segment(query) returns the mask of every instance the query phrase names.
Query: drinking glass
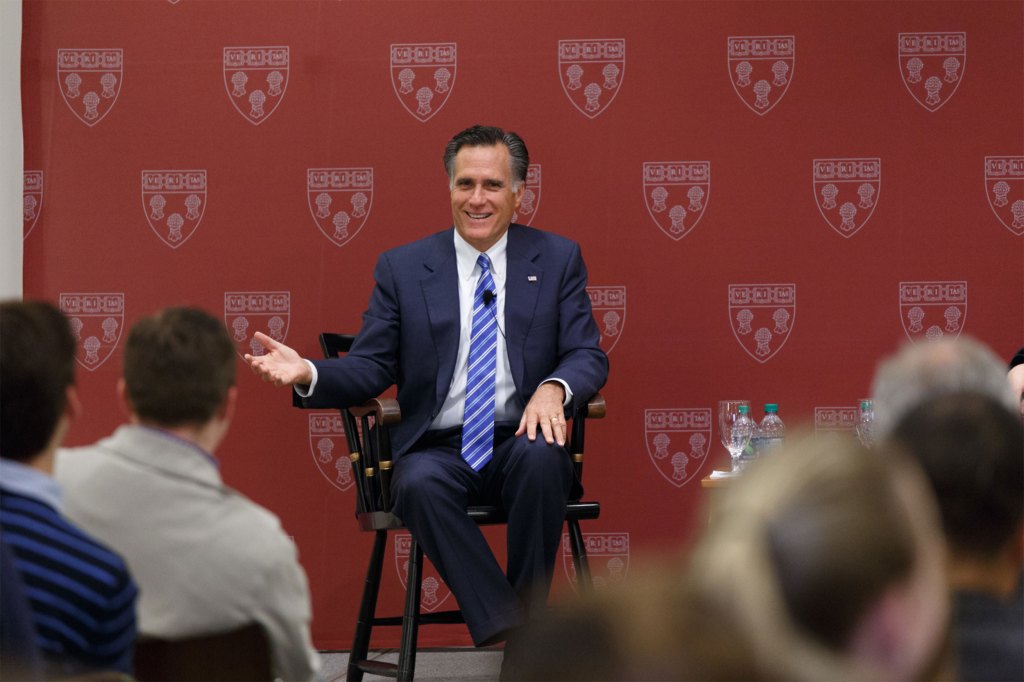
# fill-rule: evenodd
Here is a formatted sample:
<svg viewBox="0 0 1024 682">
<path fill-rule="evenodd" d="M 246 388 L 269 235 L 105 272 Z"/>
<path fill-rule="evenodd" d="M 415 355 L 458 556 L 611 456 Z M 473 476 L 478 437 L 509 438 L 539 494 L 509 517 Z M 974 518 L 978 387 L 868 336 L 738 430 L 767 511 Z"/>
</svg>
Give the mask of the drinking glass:
<svg viewBox="0 0 1024 682">
<path fill-rule="evenodd" d="M 724 447 L 729 451 L 732 466 L 731 473 L 736 474 L 741 471 L 740 458 L 742 453 L 749 443 L 753 430 L 753 422 L 749 415 L 749 400 L 721 400 L 719 404 L 719 428 L 721 441 Z M 746 406 L 748 413 L 745 420 L 740 419 L 740 406 Z"/>
<path fill-rule="evenodd" d="M 874 415 L 873 400 L 866 398 L 862 398 L 858 404 L 858 417 L 855 429 L 856 436 L 864 446 L 870 448 L 873 444 L 872 428 L 874 419 Z"/>
</svg>

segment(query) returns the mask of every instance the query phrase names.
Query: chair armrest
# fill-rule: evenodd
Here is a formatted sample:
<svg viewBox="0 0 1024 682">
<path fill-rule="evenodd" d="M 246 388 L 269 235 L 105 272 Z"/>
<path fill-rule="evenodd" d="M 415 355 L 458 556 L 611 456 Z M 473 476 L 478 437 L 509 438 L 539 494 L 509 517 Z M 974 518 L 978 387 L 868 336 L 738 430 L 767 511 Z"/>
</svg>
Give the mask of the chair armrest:
<svg viewBox="0 0 1024 682">
<path fill-rule="evenodd" d="M 373 415 L 378 425 L 388 427 L 396 425 L 401 421 L 401 412 L 399 404 L 395 399 L 389 398 L 374 398 L 358 406 L 349 408 L 354 417 L 361 418 L 365 416 Z"/>
<path fill-rule="evenodd" d="M 606 405 L 604 397 L 600 393 L 596 393 L 587 403 L 587 411 L 585 416 L 590 419 L 600 419 L 605 417 L 606 411 Z"/>
</svg>

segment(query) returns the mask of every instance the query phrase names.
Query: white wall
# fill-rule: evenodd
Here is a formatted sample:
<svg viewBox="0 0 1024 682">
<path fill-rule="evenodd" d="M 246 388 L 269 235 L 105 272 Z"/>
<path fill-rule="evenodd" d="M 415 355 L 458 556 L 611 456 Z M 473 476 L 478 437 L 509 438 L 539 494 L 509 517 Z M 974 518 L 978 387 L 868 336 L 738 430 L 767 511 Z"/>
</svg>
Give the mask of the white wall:
<svg viewBox="0 0 1024 682">
<path fill-rule="evenodd" d="M 20 79 L 22 5 L 20 0 L 0 0 L 0 93 L 14 93 L 14 97 L 0 97 L 0 300 L 22 296 L 23 237 L 22 205 L 23 179 L 23 141 L 21 112 Z"/>
</svg>

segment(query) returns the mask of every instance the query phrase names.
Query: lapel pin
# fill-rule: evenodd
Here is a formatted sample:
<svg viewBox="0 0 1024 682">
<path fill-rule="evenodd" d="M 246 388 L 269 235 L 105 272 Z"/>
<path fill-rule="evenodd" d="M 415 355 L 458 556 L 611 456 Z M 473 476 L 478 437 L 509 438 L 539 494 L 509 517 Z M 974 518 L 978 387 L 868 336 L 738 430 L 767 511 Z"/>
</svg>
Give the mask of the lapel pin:
<svg viewBox="0 0 1024 682">
<path fill-rule="evenodd" d="M 537 280 L 537 276 L 535 275 L 528 275 L 528 278 L 527 278 L 529 282 L 536 282 Z"/>
</svg>

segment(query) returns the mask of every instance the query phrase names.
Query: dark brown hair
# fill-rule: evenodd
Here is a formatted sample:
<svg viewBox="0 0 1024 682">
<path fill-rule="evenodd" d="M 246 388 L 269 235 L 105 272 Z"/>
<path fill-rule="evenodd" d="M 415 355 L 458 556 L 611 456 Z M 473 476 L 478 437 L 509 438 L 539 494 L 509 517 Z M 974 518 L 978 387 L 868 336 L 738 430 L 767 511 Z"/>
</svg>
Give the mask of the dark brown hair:
<svg viewBox="0 0 1024 682">
<path fill-rule="evenodd" d="M 236 361 L 234 348 L 222 321 L 197 308 L 171 307 L 138 321 L 129 333 L 124 356 L 124 375 L 129 399 L 136 414 L 142 419 L 166 426 L 206 423 L 223 403 L 229 389 L 235 382 Z"/>
<path fill-rule="evenodd" d="M 525 182 L 529 165 L 529 154 L 525 144 L 521 137 L 514 132 L 491 126 L 475 125 L 456 134 L 446 146 L 443 158 L 444 165 L 450 181 L 454 181 L 454 160 L 460 149 L 464 147 L 489 147 L 501 144 L 505 146 L 509 152 L 511 174 L 514 182 L 518 184 Z"/>
<path fill-rule="evenodd" d="M 66 389 L 74 383 L 75 341 L 66 317 L 51 303 L 32 301 L 9 301 L 0 304 L 0 457 L 18 461 L 27 461 L 43 451 L 51 438 L 67 402 Z"/>
<path fill-rule="evenodd" d="M 896 426 L 892 434 L 892 440 L 915 457 L 921 465 L 936 494 L 946 538 L 956 552 L 983 558 L 992 557 L 1005 547 L 1024 520 L 1024 428 L 1019 417 L 994 398 L 975 392 L 959 392 L 943 395 L 926 401 L 909 412 Z"/>
</svg>

